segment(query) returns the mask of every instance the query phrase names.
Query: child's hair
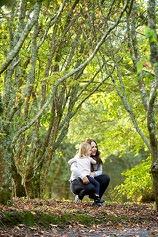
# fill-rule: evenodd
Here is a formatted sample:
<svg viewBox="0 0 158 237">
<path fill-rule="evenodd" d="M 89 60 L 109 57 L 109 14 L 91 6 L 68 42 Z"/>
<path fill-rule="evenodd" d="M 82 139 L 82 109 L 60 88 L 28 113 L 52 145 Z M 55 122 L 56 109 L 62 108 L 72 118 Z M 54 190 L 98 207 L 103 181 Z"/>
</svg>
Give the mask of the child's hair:
<svg viewBox="0 0 158 237">
<path fill-rule="evenodd" d="M 89 147 L 90 147 L 90 144 L 86 142 L 82 142 L 80 145 L 78 153 L 79 157 L 87 156 L 87 152 Z"/>
</svg>

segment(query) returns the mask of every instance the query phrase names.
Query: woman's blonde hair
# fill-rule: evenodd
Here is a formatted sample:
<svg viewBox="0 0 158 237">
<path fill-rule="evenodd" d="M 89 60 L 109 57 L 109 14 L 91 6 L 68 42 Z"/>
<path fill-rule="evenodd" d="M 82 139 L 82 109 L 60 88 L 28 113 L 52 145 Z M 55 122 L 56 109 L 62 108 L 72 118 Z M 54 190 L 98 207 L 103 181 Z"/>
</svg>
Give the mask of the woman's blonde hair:
<svg viewBox="0 0 158 237">
<path fill-rule="evenodd" d="M 86 142 L 82 142 L 79 147 L 79 152 L 78 150 L 79 157 L 87 156 L 87 152 L 89 147 L 91 147 L 91 145 L 90 144 Z"/>
</svg>

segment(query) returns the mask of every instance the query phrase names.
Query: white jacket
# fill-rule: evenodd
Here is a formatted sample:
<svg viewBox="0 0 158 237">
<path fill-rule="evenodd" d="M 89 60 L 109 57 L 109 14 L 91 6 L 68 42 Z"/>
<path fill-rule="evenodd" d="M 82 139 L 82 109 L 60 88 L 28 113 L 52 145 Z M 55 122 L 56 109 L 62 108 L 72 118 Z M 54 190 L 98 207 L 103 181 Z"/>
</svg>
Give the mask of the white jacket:
<svg viewBox="0 0 158 237">
<path fill-rule="evenodd" d="M 71 173 L 70 180 L 71 181 L 78 178 L 79 176 L 81 179 L 83 178 L 87 175 L 90 175 L 91 165 L 92 163 L 94 167 L 95 172 L 94 170 L 94 177 L 95 177 L 102 174 L 102 165 L 100 164 L 96 164 L 96 162 L 93 158 L 89 157 L 88 160 L 85 158 L 79 158 L 77 154 L 76 156 L 68 161 L 68 163 L 70 166 Z"/>
</svg>

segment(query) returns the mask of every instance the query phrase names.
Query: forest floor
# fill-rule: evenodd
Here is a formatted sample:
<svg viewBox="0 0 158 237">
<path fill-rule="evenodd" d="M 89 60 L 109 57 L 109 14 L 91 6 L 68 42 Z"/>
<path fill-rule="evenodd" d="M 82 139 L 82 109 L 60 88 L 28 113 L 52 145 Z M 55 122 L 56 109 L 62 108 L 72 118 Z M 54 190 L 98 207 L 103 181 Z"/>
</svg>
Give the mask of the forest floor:
<svg viewBox="0 0 158 237">
<path fill-rule="evenodd" d="M 101 207 L 95 207 L 89 202 L 85 202 L 78 204 L 68 201 L 41 200 L 33 199 L 35 200 L 16 199 L 9 205 L 0 205 L 0 236 L 11 237 L 11 236 L 18 237 L 22 237 L 24 236 L 29 237 L 33 236 L 38 237 L 38 236 L 49 237 L 110 237 L 153 237 L 158 236 L 158 212 L 153 209 L 153 204 L 118 204 L 114 203 L 110 204 L 106 203 Z"/>
</svg>

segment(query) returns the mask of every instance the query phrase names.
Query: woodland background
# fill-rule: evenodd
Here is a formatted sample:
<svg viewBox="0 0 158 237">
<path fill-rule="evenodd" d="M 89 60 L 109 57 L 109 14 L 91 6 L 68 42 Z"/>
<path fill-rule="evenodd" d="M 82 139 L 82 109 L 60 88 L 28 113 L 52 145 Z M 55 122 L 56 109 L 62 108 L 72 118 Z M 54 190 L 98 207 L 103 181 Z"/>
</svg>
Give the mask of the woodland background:
<svg viewBox="0 0 158 237">
<path fill-rule="evenodd" d="M 0 202 L 4 203 L 15 196 L 20 197 L 39 198 L 72 199 L 73 195 L 69 191 L 69 179 L 70 173 L 67 161 L 75 155 L 77 144 L 89 137 L 97 141 L 104 164 L 104 171 L 110 175 L 111 183 L 106 196 L 106 200 L 119 201 L 150 201 L 155 200 L 158 207 L 158 144 L 157 140 L 158 110 L 157 90 L 158 84 L 158 48 L 157 25 L 158 6 L 154 0 L 143 0 L 101 1 L 91 0 L 82 1 L 76 0 L 69 1 L 33 0 L 0 1 L 0 59 L 1 63 L 0 74 Z"/>
</svg>

